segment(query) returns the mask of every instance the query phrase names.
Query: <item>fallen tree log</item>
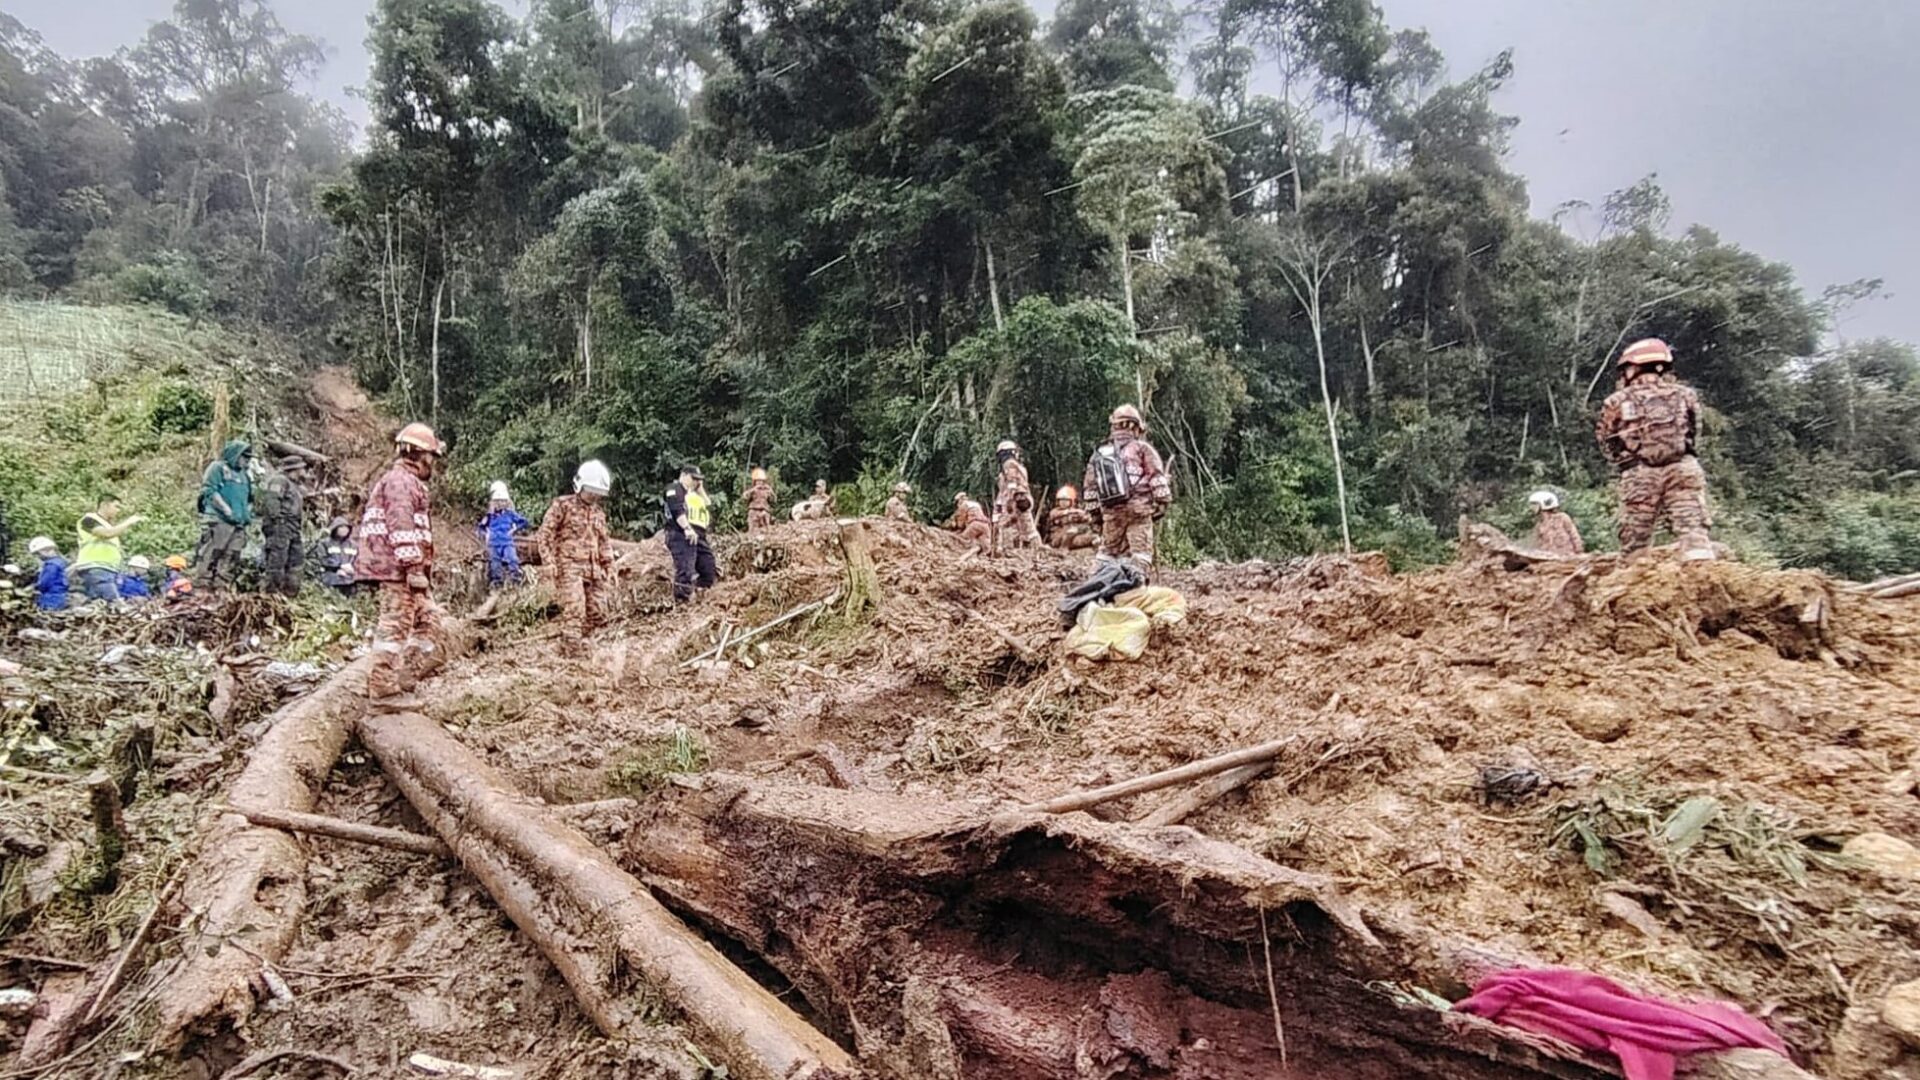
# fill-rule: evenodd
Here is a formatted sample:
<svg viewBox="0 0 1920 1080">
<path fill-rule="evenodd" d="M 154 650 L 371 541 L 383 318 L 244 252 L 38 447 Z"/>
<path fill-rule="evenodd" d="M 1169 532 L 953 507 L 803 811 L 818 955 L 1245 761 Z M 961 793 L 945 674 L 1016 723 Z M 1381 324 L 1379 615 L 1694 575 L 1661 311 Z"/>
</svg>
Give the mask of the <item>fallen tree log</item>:
<svg viewBox="0 0 1920 1080">
<path fill-rule="evenodd" d="M 625 972 L 636 972 L 678 1009 L 723 1058 L 732 1075 L 751 1080 L 827 1080 L 858 1075 L 851 1057 L 659 904 L 640 883 L 548 807 L 524 795 L 425 716 L 403 713 L 362 717 L 358 728 L 361 740 L 403 794 L 516 924 L 555 965 L 592 1021 L 611 1037 L 631 1034 L 643 1024 L 626 1000 Z"/>
<path fill-rule="evenodd" d="M 1152 828 L 1027 812 L 993 814 L 987 808 L 710 774 L 668 791 L 628 837 L 625 858 L 670 905 L 759 955 L 789 980 L 827 1022 L 854 1039 L 863 1063 L 885 1075 L 932 1080 L 1083 1080 L 1088 1077 L 1265 1080 L 1280 1074 L 1334 1080 L 1600 1078 L 1609 1074 L 1585 1061 L 1563 1059 L 1494 1029 L 1462 1034 L 1435 1010 L 1404 1008 L 1369 985 L 1434 978 L 1414 957 L 1431 955 L 1432 940 L 1405 941 L 1398 925 L 1376 933 L 1325 878 L 1292 870 L 1184 828 Z M 1275 1020 L 1282 1019 L 1288 1048 L 1283 1058 Z M 1271 952 L 1272 984 L 1261 958 Z"/>
<path fill-rule="evenodd" d="M 208 1034 L 241 1024 L 252 1014 L 263 963 L 279 962 L 291 946 L 307 899 L 305 848 L 287 831 L 256 825 L 237 813 L 213 811 L 202 825 L 202 840 L 181 884 L 180 901 L 191 915 L 183 944 L 184 962 L 159 1006 L 153 1044 L 163 1051 L 177 1050 L 192 1033 Z M 364 689 L 372 657 L 364 657 L 341 668 L 311 692 L 274 713 L 223 802 L 255 809 L 312 813 L 323 783 L 347 743 L 354 717 L 365 710 Z M 438 644 L 449 658 L 465 650 L 466 624 L 460 620 L 447 620 Z"/>
<path fill-rule="evenodd" d="M 1163 827 L 1180 824 L 1189 817 L 1229 794 L 1259 779 L 1273 770 L 1274 762 L 1270 760 L 1247 765 L 1216 775 L 1138 818 L 1138 824 L 1150 827 Z"/>
</svg>

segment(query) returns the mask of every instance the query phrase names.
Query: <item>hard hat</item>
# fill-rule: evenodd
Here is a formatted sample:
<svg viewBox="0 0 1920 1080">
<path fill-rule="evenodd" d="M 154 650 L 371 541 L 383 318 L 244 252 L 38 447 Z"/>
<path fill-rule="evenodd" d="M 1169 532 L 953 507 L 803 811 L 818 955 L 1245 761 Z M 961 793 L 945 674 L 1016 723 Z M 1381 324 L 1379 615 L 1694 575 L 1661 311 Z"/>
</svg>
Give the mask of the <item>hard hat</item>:
<svg viewBox="0 0 1920 1080">
<path fill-rule="evenodd" d="M 750 476 L 752 480 L 757 481 L 767 480 L 768 475 L 767 470 L 760 467 L 756 467 L 751 470 Z"/>
<path fill-rule="evenodd" d="M 1014 440 L 1008 439 L 1000 442 L 996 448 L 996 452 L 1018 452 L 1019 446 Z"/>
<path fill-rule="evenodd" d="M 1141 414 L 1137 407 L 1130 404 L 1124 404 L 1114 409 L 1110 416 L 1110 426 L 1117 426 L 1123 423 L 1129 423 L 1136 428 L 1143 428 L 1144 425 Z"/>
<path fill-rule="evenodd" d="M 39 555 L 45 552 L 56 552 L 57 548 L 53 540 L 45 536 L 40 536 L 30 539 L 27 549 L 31 554 Z"/>
<path fill-rule="evenodd" d="M 434 454 L 445 454 L 445 445 L 427 424 L 419 422 L 413 422 L 402 428 L 395 436 L 395 443 Z"/>
<path fill-rule="evenodd" d="M 964 502 L 969 498 L 968 493 L 963 491 L 956 493 L 955 498 L 956 503 Z"/>
<path fill-rule="evenodd" d="M 605 496 L 610 493 L 612 479 L 609 469 L 598 460 L 588 460 L 579 466 L 574 479 L 575 491 Z"/>
<path fill-rule="evenodd" d="M 815 486 L 816 490 L 826 490 L 828 487 L 828 482 L 824 479 L 816 479 Z"/>
<path fill-rule="evenodd" d="M 897 494 L 910 494 L 912 490 L 911 485 L 903 481 L 897 483 L 893 486 L 892 491 Z"/>
<path fill-rule="evenodd" d="M 130 569 L 141 571 L 146 571 L 150 569 L 151 564 L 147 557 L 143 555 L 134 555 L 128 559 L 127 564 Z"/>
<path fill-rule="evenodd" d="M 1615 365 L 1622 367 L 1673 363 L 1673 355 L 1670 346 L 1663 340 L 1656 338 L 1647 338 L 1635 342 L 1625 347 Z"/>
<path fill-rule="evenodd" d="M 503 480 L 496 480 L 491 483 L 489 491 L 489 501 L 495 501 L 512 502 L 507 482 Z"/>
<path fill-rule="evenodd" d="M 1541 490 L 1530 494 L 1529 503 L 1534 509 L 1543 511 L 1559 509 L 1560 503 L 1559 497 L 1552 491 Z"/>
<path fill-rule="evenodd" d="M 189 565 L 188 561 L 184 556 L 176 554 L 168 557 L 164 564 L 168 569 L 183 572 L 187 570 Z"/>
<path fill-rule="evenodd" d="M 1072 501 L 1076 500 L 1078 494 L 1075 488 L 1071 485 L 1064 485 L 1056 492 L 1056 501 Z"/>
</svg>

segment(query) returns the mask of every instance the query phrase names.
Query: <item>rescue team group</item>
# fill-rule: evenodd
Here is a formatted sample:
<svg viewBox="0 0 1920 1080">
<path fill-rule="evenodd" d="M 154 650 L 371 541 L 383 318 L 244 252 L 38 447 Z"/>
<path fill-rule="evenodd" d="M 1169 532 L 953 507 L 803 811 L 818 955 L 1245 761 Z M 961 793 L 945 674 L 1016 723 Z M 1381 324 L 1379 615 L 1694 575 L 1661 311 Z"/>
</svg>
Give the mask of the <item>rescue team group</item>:
<svg viewBox="0 0 1920 1080">
<path fill-rule="evenodd" d="M 305 559 L 322 584 L 344 589 L 365 584 L 377 589 L 380 602 L 368 696 L 380 707 L 411 708 L 414 681 L 438 665 L 433 644 L 441 614 L 431 598 L 434 545 L 427 484 L 446 447 L 426 424 L 413 422 L 396 434 L 396 460 L 369 490 L 358 530 L 339 518 Z M 1602 406 L 1596 433 L 1604 453 L 1620 474 L 1620 547 L 1627 554 L 1646 549 L 1664 519 L 1685 559 L 1713 559 L 1704 475 L 1696 455 L 1701 406 L 1693 390 L 1675 379 L 1673 352 L 1663 340 L 1644 339 L 1626 347 L 1618 358 L 1619 387 Z M 1091 454 L 1080 491 L 1063 486 L 1046 518 L 1045 542 L 1061 549 L 1097 549 L 1097 563 L 1114 564 L 1143 581 L 1154 564 L 1154 526 L 1172 503 L 1171 479 L 1136 406 L 1122 405 L 1111 413 L 1109 438 Z M 265 539 L 263 563 L 269 588 L 293 593 L 300 583 L 301 459 L 283 459 L 254 496 L 248 444 L 235 441 L 207 470 L 200 499 L 203 528 L 195 576 L 204 590 L 230 581 L 257 505 Z M 566 648 L 579 652 L 602 619 L 602 597 L 612 578 L 612 545 L 604 504 L 614 480 L 604 463 L 587 460 L 574 476 L 574 493 L 554 500 L 535 537 L 563 613 Z M 49 537 L 35 537 L 29 549 L 42 562 L 37 590 L 42 607 L 65 606 L 69 579 L 90 599 L 111 600 L 144 592 L 142 556 L 122 561 L 121 538 L 141 522 L 138 515 L 118 521 L 118 503 L 106 496 L 77 526 L 79 554 L 70 569 Z M 983 553 L 1019 549 L 1043 542 L 1019 445 L 1007 440 L 996 449 L 999 468 L 992 515 L 964 491 L 956 494 L 950 528 Z M 700 469 L 688 465 L 664 494 L 665 538 L 674 563 L 674 598 L 685 602 L 719 579 L 709 537 L 711 505 Z M 530 530 L 503 481 L 494 483 L 479 530 L 485 540 L 490 580 L 498 586 L 522 580 L 515 540 Z M 1585 544 L 1554 493 L 1541 490 L 1529 499 L 1537 519 L 1531 547 L 1559 554 L 1581 554 Z M 750 534 L 771 526 L 775 492 L 764 469 L 754 468 L 745 493 Z M 834 516 L 833 497 L 823 479 L 789 514 L 794 521 Z M 166 595 L 178 597 L 194 588 L 182 556 L 167 559 Z M 886 518 L 911 521 L 910 485 L 899 483 L 884 508 Z"/>
</svg>

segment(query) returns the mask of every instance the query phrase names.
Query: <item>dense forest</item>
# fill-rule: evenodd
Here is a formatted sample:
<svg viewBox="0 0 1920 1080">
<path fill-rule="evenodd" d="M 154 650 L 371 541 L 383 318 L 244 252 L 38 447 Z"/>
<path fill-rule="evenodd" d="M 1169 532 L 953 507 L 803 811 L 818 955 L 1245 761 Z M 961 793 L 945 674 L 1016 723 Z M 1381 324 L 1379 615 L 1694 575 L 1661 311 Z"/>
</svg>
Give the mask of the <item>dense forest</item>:
<svg viewBox="0 0 1920 1080">
<path fill-rule="evenodd" d="M 0 283 L 11 295 L 142 303 L 300 339 L 314 355 L 344 354 L 370 388 L 447 432 L 459 491 L 504 476 L 537 504 L 590 455 L 615 468 L 617 517 L 643 529 L 674 466 L 696 460 L 725 494 L 766 463 L 791 495 L 825 475 L 860 509 L 904 476 L 929 515 L 988 483 L 994 441 L 1021 439 L 1039 483 L 1074 481 L 1113 404 L 1138 398 L 1179 479 L 1169 547 L 1178 558 L 1274 556 L 1352 546 L 1384 548 L 1406 561 L 1440 557 L 1461 513 L 1516 527 L 1533 486 L 1559 488 L 1592 541 L 1611 544 L 1611 505 L 1591 426 L 1619 345 L 1640 336 L 1665 336 L 1711 410 L 1705 447 L 1721 536 L 1746 554 L 1866 576 L 1920 565 L 1920 362 L 1906 343 L 1845 340 L 1838 316 L 1879 292 L 1870 280 L 1809 292 L 1785 266 L 1674 221 L 1654 179 L 1536 218 L 1503 155 L 1514 122 L 1493 105 L 1511 58 L 1452 75 L 1423 31 L 1390 28 L 1368 0 L 1210 0 L 1179 14 L 1162 0 L 1064 0 L 1046 25 L 1020 0 L 665 0 L 533 0 L 523 20 L 487 0 L 379 0 L 369 28 L 371 128 L 359 146 L 339 114 L 305 93 L 324 46 L 286 31 L 263 0 L 179 0 L 173 16 L 114 57 L 70 61 L 0 14 Z"/>
</svg>

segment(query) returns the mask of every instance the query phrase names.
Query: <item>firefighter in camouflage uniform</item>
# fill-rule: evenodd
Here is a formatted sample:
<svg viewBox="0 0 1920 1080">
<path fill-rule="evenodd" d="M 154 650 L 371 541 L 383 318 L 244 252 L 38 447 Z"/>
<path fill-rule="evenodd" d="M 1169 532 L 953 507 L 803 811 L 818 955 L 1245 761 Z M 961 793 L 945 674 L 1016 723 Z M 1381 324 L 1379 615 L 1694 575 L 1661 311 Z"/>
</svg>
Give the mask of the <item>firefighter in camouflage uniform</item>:
<svg viewBox="0 0 1920 1080">
<path fill-rule="evenodd" d="M 1712 559 L 1708 529 L 1710 524 L 1704 472 L 1696 456 L 1701 406 L 1694 391 L 1672 377 L 1673 354 L 1668 344 L 1658 339 L 1645 339 L 1628 346 L 1617 361 L 1621 386 L 1604 402 L 1595 432 L 1606 456 L 1620 471 L 1621 520 L 1618 535 L 1622 552 L 1630 554 L 1648 548 L 1663 518 L 1678 540 L 1685 559 Z"/>
<path fill-rule="evenodd" d="M 434 642 L 440 631 L 438 610 L 431 597 L 431 576 L 434 553 L 427 482 L 445 447 L 429 426 L 415 421 L 396 434 L 396 461 L 369 491 L 360 527 L 361 549 L 355 566 L 358 580 L 377 582 L 380 606 L 366 691 L 372 708 L 388 711 L 418 706 L 411 693 L 415 679 L 431 673 L 441 661 Z"/>
<path fill-rule="evenodd" d="M 574 494 L 556 499 L 548 508 L 537 539 L 544 567 L 549 568 L 562 612 L 563 650 L 576 655 L 585 653 L 589 637 L 604 621 L 604 595 L 612 581 L 612 555 L 609 528 L 603 502 L 611 492 L 611 470 L 595 459 L 580 464 L 574 480 Z"/>
<path fill-rule="evenodd" d="M 1097 449 L 1088 464 L 1081 493 L 1083 501 L 1098 507 L 1101 526 L 1099 552 L 1102 557 L 1132 561 L 1143 574 L 1151 568 L 1154 558 L 1154 525 L 1172 502 L 1171 481 L 1159 453 L 1146 441 L 1144 424 L 1139 410 L 1129 403 L 1114 410 L 1110 417 L 1110 440 Z"/>
</svg>

